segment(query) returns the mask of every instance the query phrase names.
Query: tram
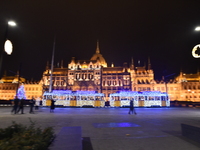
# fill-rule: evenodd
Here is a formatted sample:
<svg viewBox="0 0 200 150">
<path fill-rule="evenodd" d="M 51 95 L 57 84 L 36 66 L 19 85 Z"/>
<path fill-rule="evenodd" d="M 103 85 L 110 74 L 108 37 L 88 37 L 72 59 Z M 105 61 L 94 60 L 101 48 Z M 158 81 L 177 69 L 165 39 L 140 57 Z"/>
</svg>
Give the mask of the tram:
<svg viewBox="0 0 200 150">
<path fill-rule="evenodd" d="M 169 107 L 170 105 L 170 100 L 168 94 L 164 92 L 156 91 L 145 91 L 141 92 L 135 91 L 119 91 L 121 92 L 117 93 L 110 94 L 109 99 L 111 108 L 112 107 L 125 107 L 130 105 L 130 100 L 133 100 L 135 108 L 136 107 Z"/>
<path fill-rule="evenodd" d="M 96 91 L 80 91 L 62 90 L 54 90 L 51 92 L 44 92 L 43 97 L 43 106 L 50 106 L 51 104 L 51 100 L 54 100 L 56 106 L 69 106 L 82 107 L 86 106 L 97 107 L 104 107 L 105 104 L 104 95 L 103 93 L 96 93 Z"/>
<path fill-rule="evenodd" d="M 98 93 L 95 91 L 81 91 L 61 90 L 54 90 L 51 92 L 44 92 L 43 97 L 43 106 L 50 106 L 51 104 L 51 100 L 54 100 L 56 106 L 67 106 L 82 107 L 86 106 L 97 107 L 104 107 L 105 105 L 105 97 L 103 93 Z M 134 104 L 134 107 L 169 107 L 170 105 L 170 100 L 168 94 L 164 92 L 156 91 L 145 91 L 141 92 L 135 91 L 121 91 L 119 92 L 110 94 L 109 97 L 109 103 L 110 107 L 126 107 L 130 105 L 130 100 L 133 100 Z"/>
</svg>

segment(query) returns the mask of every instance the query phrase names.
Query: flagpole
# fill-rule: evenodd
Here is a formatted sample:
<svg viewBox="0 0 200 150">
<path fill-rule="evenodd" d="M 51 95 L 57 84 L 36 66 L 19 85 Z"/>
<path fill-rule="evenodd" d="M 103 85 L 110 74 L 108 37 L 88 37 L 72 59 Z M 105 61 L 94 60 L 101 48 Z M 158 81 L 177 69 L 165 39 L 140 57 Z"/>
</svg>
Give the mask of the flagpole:
<svg viewBox="0 0 200 150">
<path fill-rule="evenodd" d="M 53 48 L 52 57 L 51 64 L 51 68 L 50 81 L 49 88 L 49 92 L 52 92 L 52 81 L 53 69 L 54 59 L 55 47 L 56 35 L 54 38 Z"/>
</svg>

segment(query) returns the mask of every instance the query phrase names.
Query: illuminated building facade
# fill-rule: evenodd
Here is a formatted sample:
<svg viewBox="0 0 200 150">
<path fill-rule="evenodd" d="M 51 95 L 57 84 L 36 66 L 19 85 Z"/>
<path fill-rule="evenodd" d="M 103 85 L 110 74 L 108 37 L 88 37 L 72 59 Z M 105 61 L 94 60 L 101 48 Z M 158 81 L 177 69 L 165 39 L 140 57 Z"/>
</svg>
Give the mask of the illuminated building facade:
<svg viewBox="0 0 200 150">
<path fill-rule="evenodd" d="M 82 91 L 95 91 L 98 93 L 104 93 L 104 101 L 109 101 L 110 94 L 116 93 L 120 91 L 136 91 L 140 92 L 147 91 L 154 91 L 167 92 L 169 96 L 171 101 L 177 100 L 182 101 L 189 101 L 200 102 L 200 72 L 193 74 L 185 74 L 181 71 L 179 76 L 172 80 L 166 82 L 163 80 L 157 82 L 154 78 L 154 73 L 151 67 L 151 63 L 149 57 L 148 59 L 147 66 L 143 66 L 139 63 L 135 66 L 134 62 L 133 58 L 130 64 L 125 63 L 120 67 L 115 67 L 113 63 L 109 67 L 106 61 L 103 56 L 100 52 L 99 44 L 97 41 L 97 45 L 95 53 L 89 60 L 76 60 L 73 56 L 67 67 L 64 66 L 62 61 L 60 66 L 54 66 L 52 74 L 52 90 L 59 90 Z M 19 80 L 24 84 L 27 100 L 33 97 L 37 98 L 42 96 L 44 92 L 49 90 L 51 71 L 50 66 L 47 62 L 46 68 L 43 74 L 41 81 L 36 83 L 26 82 L 28 81 Z M 8 77 L 4 76 L 0 81 L 0 99 L 11 99 L 15 96 L 17 84 L 17 77 Z"/>
<path fill-rule="evenodd" d="M 96 53 L 92 56 L 90 60 L 77 60 L 73 57 L 71 61 L 65 69 L 62 62 L 60 67 L 55 67 L 53 70 L 53 88 L 51 89 L 58 90 L 87 91 L 96 91 L 105 95 L 105 100 L 108 101 L 109 99 L 109 95 L 120 91 L 159 91 L 168 93 L 171 101 L 177 100 L 182 101 L 192 101 L 196 102 L 200 101 L 200 73 L 194 74 L 192 75 L 180 73 L 178 77 L 172 80 L 165 82 L 164 80 L 158 81 L 154 80 L 154 73 L 151 67 L 151 63 L 149 58 L 148 61 L 147 66 L 141 66 L 139 62 L 137 67 L 136 65 L 135 67 L 133 59 L 130 64 L 124 63 L 122 67 L 115 67 L 113 63 L 110 68 L 101 53 L 100 55 L 99 43 L 97 43 Z M 44 71 L 42 80 L 41 81 L 44 85 L 44 90 L 48 91 L 50 81 L 50 77 L 51 71 L 48 63 L 45 71 Z"/>
<path fill-rule="evenodd" d="M 41 98 L 43 93 L 42 84 L 41 84 L 37 82 L 29 82 L 24 79 L 25 78 L 20 77 L 20 80 L 18 75 L 14 76 L 7 76 L 5 75 L 1 78 L 0 83 L 0 99 L 3 100 L 10 100 L 14 99 L 15 96 L 18 88 L 22 84 L 24 85 L 25 95 L 25 96 L 27 99 L 31 99 L 33 96 L 36 100 L 37 99 Z"/>
</svg>

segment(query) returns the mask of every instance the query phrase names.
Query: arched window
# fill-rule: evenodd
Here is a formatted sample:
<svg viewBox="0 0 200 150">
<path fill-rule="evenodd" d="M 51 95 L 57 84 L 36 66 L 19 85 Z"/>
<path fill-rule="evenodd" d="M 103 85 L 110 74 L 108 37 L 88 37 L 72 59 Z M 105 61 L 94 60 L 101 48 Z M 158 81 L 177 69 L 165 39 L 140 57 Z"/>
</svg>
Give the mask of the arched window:
<svg viewBox="0 0 200 150">
<path fill-rule="evenodd" d="M 146 83 L 149 84 L 151 83 L 146 79 Z"/>
<path fill-rule="evenodd" d="M 142 84 L 141 83 L 138 79 L 137 82 L 138 84 Z"/>
</svg>

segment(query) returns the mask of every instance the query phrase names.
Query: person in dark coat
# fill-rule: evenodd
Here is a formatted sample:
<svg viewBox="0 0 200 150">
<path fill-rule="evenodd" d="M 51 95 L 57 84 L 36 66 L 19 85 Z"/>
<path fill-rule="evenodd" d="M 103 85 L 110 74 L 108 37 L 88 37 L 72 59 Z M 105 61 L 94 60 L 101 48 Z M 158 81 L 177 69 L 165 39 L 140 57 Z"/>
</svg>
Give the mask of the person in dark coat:
<svg viewBox="0 0 200 150">
<path fill-rule="evenodd" d="M 29 103 L 30 107 L 30 109 L 29 113 L 34 113 L 33 108 L 35 103 L 35 99 L 33 98 L 32 98 Z"/>
<path fill-rule="evenodd" d="M 21 114 L 24 114 L 24 99 L 21 99 L 19 103 L 19 108 L 17 112 L 19 112 L 21 109 Z"/>
<path fill-rule="evenodd" d="M 13 107 L 13 108 L 11 112 L 12 113 L 17 114 L 18 104 L 19 106 L 19 100 L 17 96 L 16 96 L 13 102 L 12 101 Z"/>
<path fill-rule="evenodd" d="M 135 115 L 138 113 L 135 112 L 133 100 L 130 100 L 130 106 L 129 113 L 127 114 L 131 114 L 132 113 L 133 115 L 133 111 Z"/>
<path fill-rule="evenodd" d="M 55 101 L 53 100 L 51 100 L 50 112 L 54 112 L 55 106 Z"/>
</svg>

